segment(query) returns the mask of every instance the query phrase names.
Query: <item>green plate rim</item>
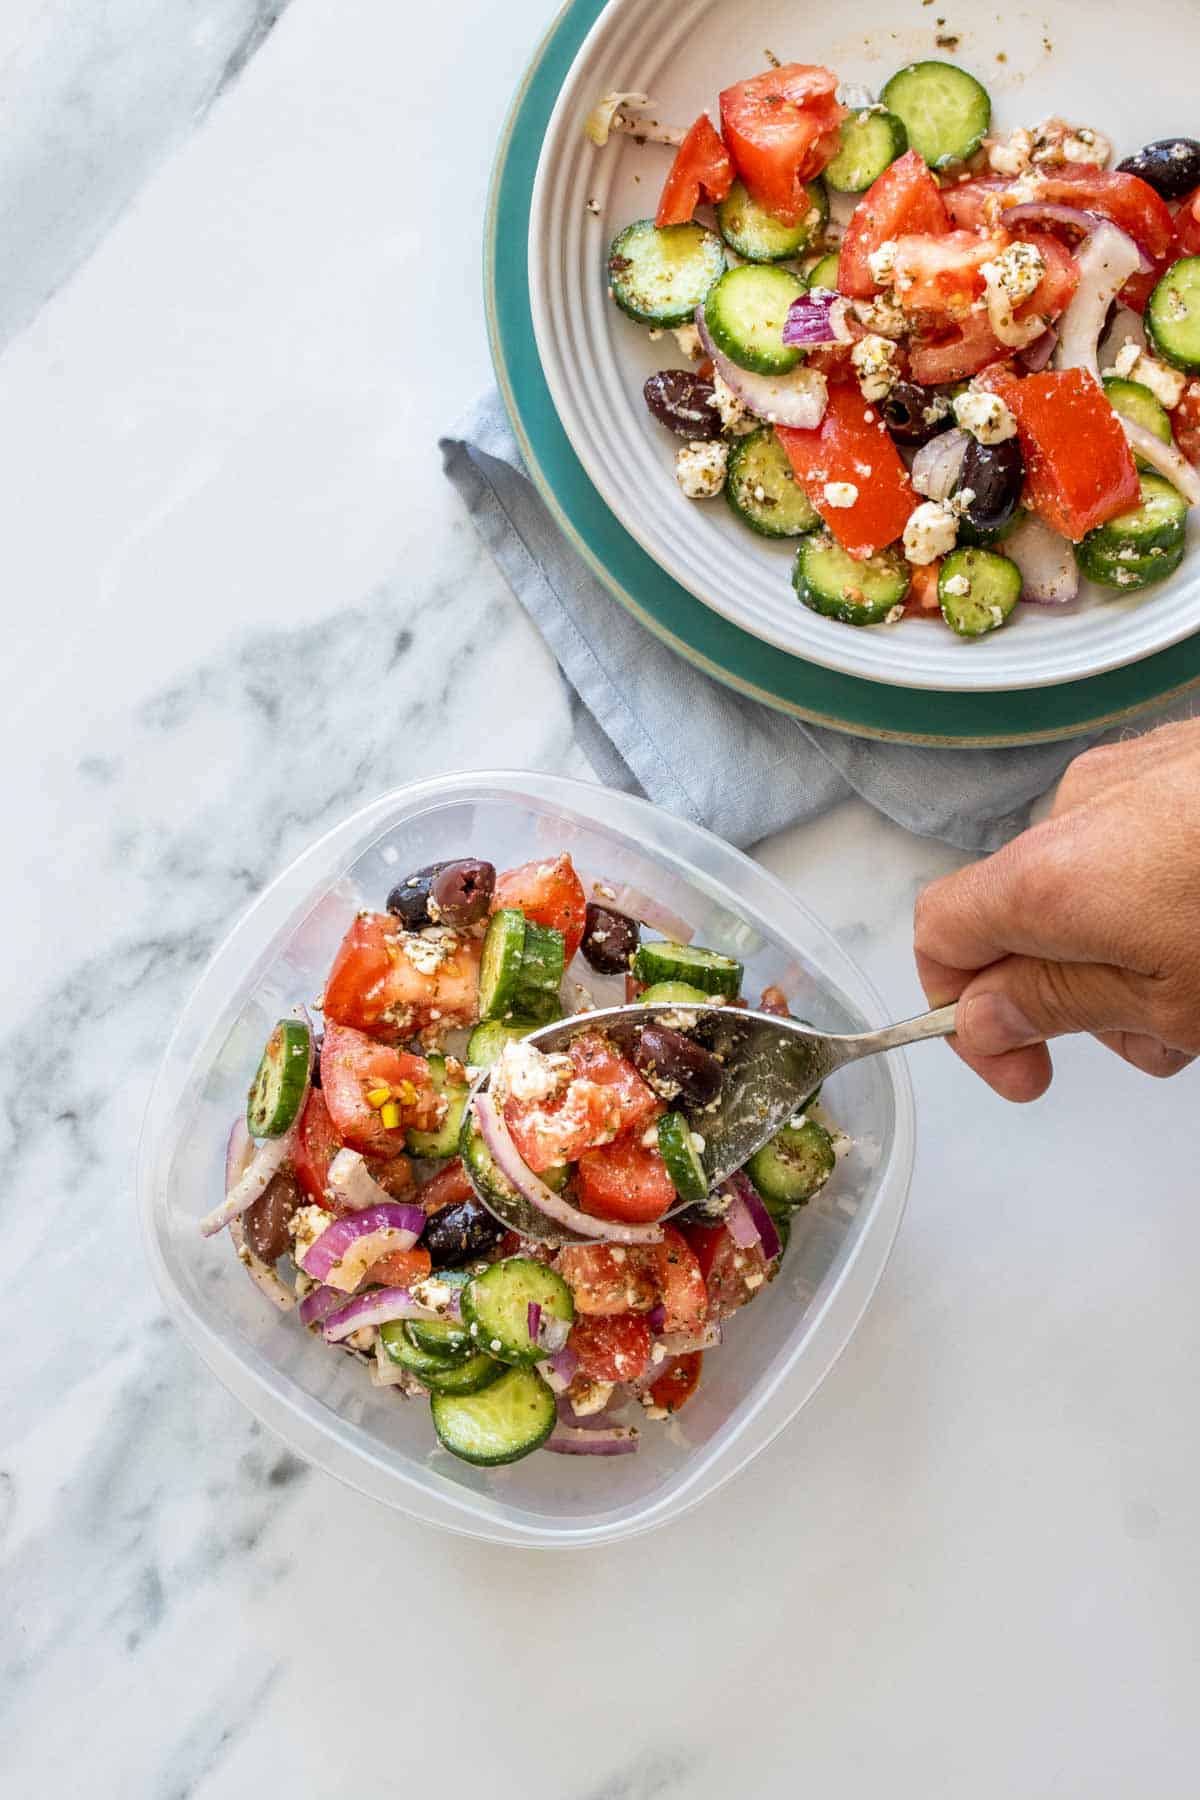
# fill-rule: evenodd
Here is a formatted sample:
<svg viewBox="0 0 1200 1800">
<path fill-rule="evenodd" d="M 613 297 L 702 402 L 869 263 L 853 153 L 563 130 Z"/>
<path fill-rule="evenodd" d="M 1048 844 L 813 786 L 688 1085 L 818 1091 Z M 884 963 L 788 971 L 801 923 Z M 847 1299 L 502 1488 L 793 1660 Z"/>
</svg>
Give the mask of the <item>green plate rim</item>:
<svg viewBox="0 0 1200 1800">
<path fill-rule="evenodd" d="M 1071 683 L 1021 690 L 952 693 L 875 683 L 816 666 L 752 636 L 711 610 L 674 581 L 626 532 L 589 481 L 558 418 L 538 357 L 530 308 L 527 245 L 532 188 L 546 126 L 571 64 L 607 0 L 566 0 L 539 43 L 513 100 L 499 142 L 489 190 L 484 242 L 484 291 L 490 349 L 500 390 L 529 473 L 560 529 L 610 592 L 659 639 L 722 684 L 800 719 L 856 736 L 944 747 L 990 748 L 1044 742 L 1108 728 L 1200 685 L 1200 633 L 1138 662 Z"/>
</svg>

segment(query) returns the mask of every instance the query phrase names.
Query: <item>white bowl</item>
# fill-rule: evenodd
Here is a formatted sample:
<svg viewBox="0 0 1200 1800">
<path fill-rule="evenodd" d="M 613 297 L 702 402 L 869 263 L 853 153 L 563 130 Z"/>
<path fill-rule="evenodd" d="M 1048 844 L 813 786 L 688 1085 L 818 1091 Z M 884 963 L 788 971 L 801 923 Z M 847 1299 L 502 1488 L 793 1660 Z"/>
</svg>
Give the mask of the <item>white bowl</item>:
<svg viewBox="0 0 1200 1800">
<path fill-rule="evenodd" d="M 1169 132 L 1195 129 L 1194 56 L 1186 51 L 1180 10 L 1168 0 L 1149 0 L 1133 9 L 1060 0 L 1042 12 L 1003 12 L 978 0 L 919 8 L 913 0 L 847 0 L 829 8 L 785 6 L 771 0 L 611 0 L 586 39 L 565 82 L 544 141 L 534 192 L 528 245 L 533 320 L 541 361 L 564 428 L 590 478 L 628 532 L 684 587 L 724 617 L 768 642 L 820 665 L 881 682 L 946 690 L 1023 688 L 1075 680 L 1138 660 L 1179 641 L 1200 626 L 1200 568 L 1193 554 L 1171 581 L 1143 596 L 1117 600 L 1092 589 L 1067 610 L 1022 606 L 1007 628 L 976 642 L 959 641 L 937 620 L 906 619 L 894 628 L 852 629 L 824 619 L 797 602 L 789 580 L 795 547 L 756 538 L 719 502 L 693 503 L 681 496 L 673 477 L 673 442 L 647 412 L 640 389 L 653 369 L 686 363 L 668 334 L 657 345 L 607 299 L 604 259 L 612 235 L 630 220 L 653 213 L 671 152 L 617 137 L 599 151 L 583 137 L 582 123 L 600 94 L 615 89 L 648 92 L 662 118 L 687 124 L 705 108 L 715 115 L 717 91 L 764 68 L 767 47 L 785 61 L 821 62 L 877 91 L 895 69 L 914 58 L 936 56 L 960 62 L 983 80 L 994 98 L 996 126 L 1004 130 L 1056 113 L 1096 126 L 1113 139 L 1118 158 Z M 935 46 L 938 14 L 960 39 L 956 49 Z"/>
<path fill-rule="evenodd" d="M 899 1225 L 913 1165 L 912 1094 L 902 1058 L 881 1057 L 852 1066 L 829 1082 L 828 1104 L 856 1141 L 826 1189 L 797 1219 L 782 1271 L 772 1287 L 732 1322 L 721 1348 L 709 1356 L 698 1396 L 669 1428 L 646 1427 L 637 1456 L 590 1460 L 539 1454 L 497 1471 L 471 1468 L 437 1447 L 426 1405 L 372 1388 L 363 1365 L 335 1353 L 274 1310 L 247 1279 L 226 1237 L 201 1239 L 196 1224 L 220 1192 L 225 1141 L 262 1043 L 284 1007 L 319 994 L 334 950 L 356 909 L 380 902 L 402 870 L 466 852 L 509 865 L 565 847 L 585 874 L 633 884 L 690 919 L 701 941 L 734 952 L 746 962 L 748 990 L 781 980 L 803 1015 L 834 1029 L 858 1029 L 885 1019 L 871 986 L 826 930 L 767 873 L 711 834 L 611 790 L 539 774 L 452 775 L 384 795 L 315 844 L 262 895 L 213 958 L 168 1046 L 150 1103 L 139 1161 L 139 1197 L 148 1256 L 171 1319 L 227 1387 L 297 1451 L 358 1489 L 425 1520 L 476 1537 L 521 1545 L 578 1547 L 613 1540 L 662 1525 L 707 1495 L 760 1451 L 811 1395 L 846 1344 L 877 1284 Z"/>
</svg>

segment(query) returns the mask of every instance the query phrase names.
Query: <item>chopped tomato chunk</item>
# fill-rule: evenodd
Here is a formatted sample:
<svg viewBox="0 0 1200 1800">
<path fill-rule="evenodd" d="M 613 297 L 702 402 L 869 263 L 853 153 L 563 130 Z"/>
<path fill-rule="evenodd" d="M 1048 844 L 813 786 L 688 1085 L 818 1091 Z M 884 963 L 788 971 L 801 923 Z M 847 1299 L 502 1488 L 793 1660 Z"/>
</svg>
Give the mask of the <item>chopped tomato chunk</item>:
<svg viewBox="0 0 1200 1800">
<path fill-rule="evenodd" d="M 681 1232 L 667 1223 L 662 1244 L 652 1247 L 646 1253 L 653 1266 L 658 1292 L 665 1310 L 664 1331 L 690 1331 L 700 1326 L 707 1316 L 708 1302 L 704 1276 L 695 1253 Z"/>
<path fill-rule="evenodd" d="M 572 1043 L 569 1054 L 576 1072 L 559 1092 L 541 1101 L 524 1101 L 510 1097 L 505 1103 L 505 1118 L 517 1149 L 529 1168 L 539 1173 L 558 1164 L 576 1160 L 584 1151 L 606 1145 L 622 1133 L 639 1128 L 662 1111 L 662 1104 L 633 1066 L 597 1034 L 583 1034 Z"/>
<path fill-rule="evenodd" d="M 692 1352 L 673 1359 L 650 1387 L 649 1392 L 654 1405 L 672 1413 L 679 1411 L 695 1391 L 701 1375 L 703 1360 L 703 1352 Z"/>
<path fill-rule="evenodd" d="M 393 1049 L 353 1029 L 327 1021 L 321 1056 L 321 1088 L 333 1126 L 345 1146 L 388 1159 L 404 1151 L 406 1129 L 435 1129 L 445 1112 L 445 1103 L 434 1091 L 429 1066 L 424 1058 Z"/>
<path fill-rule="evenodd" d="M 575 1320 L 567 1344 L 578 1356 L 578 1373 L 591 1380 L 610 1382 L 629 1382 L 637 1380 L 645 1373 L 651 1354 L 652 1335 L 644 1314 L 627 1313 L 613 1317 L 582 1317 Z"/>
<path fill-rule="evenodd" d="M 502 873 L 497 878 L 490 910 L 519 909 L 528 920 L 545 927 L 559 930 L 563 934 L 565 960 L 569 964 L 579 949 L 585 926 L 587 898 L 569 855 L 563 854 L 556 858 L 533 861 Z"/>
<path fill-rule="evenodd" d="M 929 563 L 913 566 L 909 590 L 905 603 L 907 612 L 930 614 L 937 613 L 940 608 L 938 587 L 941 559 L 936 559 Z"/>
<path fill-rule="evenodd" d="M 619 1109 L 619 1130 L 623 1132 L 644 1124 L 662 1110 L 661 1102 L 634 1066 L 613 1047 L 601 1034 L 585 1032 L 573 1040 L 568 1052 L 580 1079 L 605 1088 L 615 1096 Z"/>
<path fill-rule="evenodd" d="M 460 1204 L 471 1199 L 474 1191 L 466 1174 L 461 1158 L 455 1157 L 449 1160 L 431 1177 L 418 1188 L 412 1198 L 423 1207 L 428 1215 L 446 1206 Z"/>
<path fill-rule="evenodd" d="M 702 199 L 716 205 L 728 195 L 734 179 L 733 164 L 722 140 L 706 113 L 698 117 L 685 136 L 666 179 L 656 214 L 656 226 L 663 227 L 688 223 Z"/>
<path fill-rule="evenodd" d="M 1153 260 L 1166 256 L 1175 242 L 1175 222 L 1167 204 L 1150 185 L 1135 175 L 1117 170 L 1104 170 L 1081 164 L 1065 164 L 1039 179 L 1039 197 L 1053 204 L 1065 204 L 1101 214 L 1127 233 Z"/>
<path fill-rule="evenodd" d="M 658 1302 L 659 1291 L 654 1272 L 652 1249 L 636 1246 L 611 1246 L 600 1244 L 573 1244 L 562 1248 L 556 1259 L 556 1267 L 572 1291 L 577 1313 L 590 1316 L 607 1317 L 631 1311 L 648 1311 Z"/>
<path fill-rule="evenodd" d="M 871 273 L 868 258 L 886 242 L 905 235 L 920 234 L 937 237 L 949 232 L 950 224 L 940 188 L 918 152 L 908 151 L 891 165 L 866 192 L 853 213 L 839 249 L 838 282 L 840 292 L 853 297 L 870 298 L 880 287 Z"/>
<path fill-rule="evenodd" d="M 836 100 L 837 76 L 821 66 L 789 64 L 728 88 L 720 94 L 721 131 L 735 166 L 753 200 L 787 224 L 797 224 L 812 206 L 804 185 L 819 174 L 836 153 L 840 143 L 840 127 L 847 110 Z"/>
<path fill-rule="evenodd" d="M 991 229 L 999 222 L 1002 205 L 1001 196 L 1007 193 L 1012 184 L 1007 177 L 992 176 L 947 186 L 942 192 L 943 205 L 954 228 L 970 230 Z"/>
<path fill-rule="evenodd" d="M 776 433 L 807 496 L 838 542 L 853 556 L 865 558 L 899 539 L 916 502 L 908 473 L 877 409 L 868 405 L 857 388 L 839 384 L 830 388 L 826 414 L 816 431 L 776 426 Z M 833 484 L 847 484 L 857 496 L 849 506 L 833 506 L 826 490 Z"/>
<path fill-rule="evenodd" d="M 326 1191 L 328 1170 L 333 1158 L 342 1145 L 321 1089 L 313 1086 L 308 1095 L 291 1159 L 294 1173 L 308 1200 L 319 1205 L 332 1206 Z"/>
<path fill-rule="evenodd" d="M 1190 381 L 1185 389 L 1179 405 L 1170 415 L 1175 442 L 1183 455 L 1194 464 L 1200 465 L 1200 381 Z"/>
<path fill-rule="evenodd" d="M 689 1226 L 685 1234 L 696 1255 L 706 1281 L 710 1316 L 718 1319 L 726 1317 L 749 1302 L 771 1276 L 772 1270 L 758 1243 L 747 1249 L 739 1248 L 725 1227 Z"/>
<path fill-rule="evenodd" d="M 440 939 L 426 940 L 403 931 L 394 915 L 366 912 L 357 916 L 339 947 L 326 984 L 323 1004 L 326 1018 L 389 1042 L 401 1042 L 433 1023 L 470 1025 L 478 1016 L 479 940 L 450 933 Z"/>
<path fill-rule="evenodd" d="M 896 239 L 894 286 L 897 298 L 905 311 L 932 311 L 960 317 L 969 312 L 974 301 L 985 292 L 982 265 L 1003 251 L 1009 239 L 1002 233 L 981 234 L 975 231 L 955 230 L 939 236 L 905 234 Z"/>
<path fill-rule="evenodd" d="M 1025 500 L 1056 531 L 1076 542 L 1097 525 L 1138 504 L 1140 487 L 1133 456 L 1119 420 L 1095 378 L 1084 369 L 1034 374 L 1022 380 L 1003 374 L 989 375 L 986 385 L 1001 394 L 1016 419 L 1026 469 Z"/>
<path fill-rule="evenodd" d="M 578 1159 L 576 1174 L 579 1202 L 583 1209 L 598 1217 L 637 1223 L 651 1222 L 661 1217 L 676 1201 L 676 1191 L 657 1147 L 642 1146 L 637 1136 L 626 1136 L 603 1148 L 588 1151 Z"/>
<path fill-rule="evenodd" d="M 953 382 L 979 373 L 1008 353 L 997 342 L 985 313 L 970 313 L 953 332 L 944 337 L 916 340 L 910 345 L 910 369 L 913 380 L 923 385 L 935 385 Z"/>
<path fill-rule="evenodd" d="M 369 1286 L 374 1284 L 405 1287 L 424 1279 L 431 1273 L 432 1264 L 429 1252 L 418 1246 L 407 1250 L 391 1252 L 379 1258 L 366 1269 L 362 1285 Z"/>
<path fill-rule="evenodd" d="M 1190 256 L 1200 254 L 1200 187 L 1182 201 L 1175 219 L 1175 227 L 1180 251 L 1184 255 Z"/>
</svg>

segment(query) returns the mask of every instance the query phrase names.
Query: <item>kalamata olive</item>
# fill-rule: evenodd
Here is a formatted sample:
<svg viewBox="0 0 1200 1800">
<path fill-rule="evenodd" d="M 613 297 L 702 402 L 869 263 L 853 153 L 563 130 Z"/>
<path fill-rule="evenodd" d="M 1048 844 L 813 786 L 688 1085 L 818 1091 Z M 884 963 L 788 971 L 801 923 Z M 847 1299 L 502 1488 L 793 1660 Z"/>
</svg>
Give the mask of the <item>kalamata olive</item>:
<svg viewBox="0 0 1200 1800">
<path fill-rule="evenodd" d="M 1180 199 L 1200 184 L 1200 142 L 1189 138 L 1178 137 L 1154 141 L 1138 153 L 1127 158 L 1118 165 L 1120 171 L 1135 175 L 1144 181 L 1166 200 Z"/>
<path fill-rule="evenodd" d="M 643 387 L 644 398 L 651 414 L 676 435 L 689 440 L 704 440 L 719 437 L 722 427 L 722 420 L 716 405 L 713 383 L 688 370 L 667 369 L 650 376 Z"/>
<path fill-rule="evenodd" d="M 272 1264 L 292 1247 L 287 1224 L 301 1197 L 297 1184 L 288 1172 L 281 1171 L 274 1176 L 261 1196 L 245 1212 L 242 1219 L 245 1241 L 250 1250 L 264 1262 Z"/>
<path fill-rule="evenodd" d="M 459 928 L 474 923 L 486 917 L 495 886 L 496 870 L 491 863 L 474 859 L 463 859 L 443 864 L 430 882 L 428 911 L 432 919 Z"/>
<path fill-rule="evenodd" d="M 434 1268 L 455 1266 L 489 1250 L 503 1237 L 505 1229 L 476 1198 L 472 1198 L 442 1207 L 428 1218 L 421 1241 L 429 1253 Z"/>
<path fill-rule="evenodd" d="M 715 1055 L 683 1034 L 653 1021 L 643 1028 L 633 1055 L 634 1064 L 645 1077 L 677 1086 L 680 1097 L 697 1106 L 706 1106 L 718 1096 L 723 1078 L 722 1064 Z"/>
<path fill-rule="evenodd" d="M 495 884 L 495 869 L 491 864 L 472 859 L 457 859 L 428 865 L 412 873 L 394 886 L 387 898 L 386 910 L 399 917 L 406 930 L 418 930 L 431 923 L 444 922 L 450 925 L 466 924 L 485 916 Z M 431 896 L 435 906 L 430 910 Z"/>
<path fill-rule="evenodd" d="M 628 973 L 630 960 L 640 943 L 640 929 L 637 921 L 620 912 L 596 903 L 589 903 L 586 909 L 585 928 L 581 946 L 582 954 L 590 966 L 600 974 Z"/>
<path fill-rule="evenodd" d="M 893 439 L 903 444 L 917 446 L 923 444 L 954 424 L 953 414 L 949 404 L 943 405 L 940 397 L 914 383 L 901 381 L 895 384 L 878 408 Z"/>
<path fill-rule="evenodd" d="M 322 1085 L 320 1061 L 324 1038 L 324 1033 L 316 1033 L 314 1038 L 312 1067 L 311 1074 L 311 1085 L 319 1089 Z"/>
<path fill-rule="evenodd" d="M 972 436 L 967 443 L 954 493 L 963 497 L 970 490 L 971 498 L 961 509 L 963 519 L 977 532 L 983 534 L 994 533 L 1009 522 L 1019 502 L 1024 480 L 1024 465 L 1019 439 L 1015 437 L 987 446 Z"/>
</svg>

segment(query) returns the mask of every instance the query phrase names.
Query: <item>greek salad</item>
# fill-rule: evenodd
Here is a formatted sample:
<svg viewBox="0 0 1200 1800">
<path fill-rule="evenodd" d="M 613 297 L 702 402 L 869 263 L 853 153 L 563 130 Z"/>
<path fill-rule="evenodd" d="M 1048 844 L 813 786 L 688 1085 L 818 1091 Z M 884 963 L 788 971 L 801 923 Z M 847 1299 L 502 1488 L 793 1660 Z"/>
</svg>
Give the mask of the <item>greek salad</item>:
<svg viewBox="0 0 1200 1800">
<path fill-rule="evenodd" d="M 799 600 L 822 616 L 854 626 L 892 624 L 913 614 L 940 620 L 965 641 L 1004 627 L 1021 601 L 1052 607 L 1076 600 L 1082 576 L 1120 596 L 1162 583 L 1184 559 L 1187 512 L 1200 498 L 1200 258 L 1200 140 L 1166 137 L 1111 167 L 1112 145 L 1099 129 L 1058 118 L 997 134 L 987 90 L 965 69 L 934 59 L 900 68 L 875 96 L 819 66 L 780 63 L 719 93 L 719 129 L 705 112 L 686 130 L 662 124 L 645 93 L 608 93 L 586 123 L 597 146 L 620 134 L 675 149 L 655 215 L 626 224 L 610 245 L 605 274 L 614 304 L 657 339 L 673 331 L 687 365 L 660 369 L 644 383 L 648 410 L 676 439 L 676 481 L 691 500 L 724 498 L 745 526 L 767 538 L 798 540 L 792 580 Z"/>
<path fill-rule="evenodd" d="M 688 924 L 635 890 L 582 880 L 566 853 L 507 870 L 467 857 L 422 868 L 395 884 L 382 911 L 359 912 L 336 953 L 314 1016 L 301 1006 L 275 1024 L 228 1142 L 224 1198 L 199 1227 L 209 1236 L 228 1228 L 238 1257 L 266 1297 L 330 1346 L 362 1360 L 377 1385 L 428 1399 L 436 1439 L 453 1454 L 480 1466 L 509 1463 L 540 1448 L 567 1454 L 619 1455 L 636 1451 L 639 1431 L 622 1414 L 666 1421 L 696 1392 L 705 1351 L 720 1343 L 726 1319 L 771 1283 L 788 1242 L 790 1217 L 828 1182 L 844 1138 L 821 1111 L 816 1094 L 748 1164 L 711 1193 L 702 1162 L 704 1117 L 721 1096 L 723 1063 L 694 1036 L 699 1007 L 745 1007 L 738 959 L 695 944 Z M 616 1002 L 671 1003 L 671 1013 L 651 1016 L 627 1056 L 589 1018 L 597 978 L 616 986 Z M 521 1198 L 587 1239 L 557 1249 L 509 1231 L 478 1194 Z M 579 1016 L 567 1049 L 546 1055 L 527 1039 L 541 1024 Z M 784 993 L 768 987 L 761 1008 L 787 1014 Z"/>
</svg>

